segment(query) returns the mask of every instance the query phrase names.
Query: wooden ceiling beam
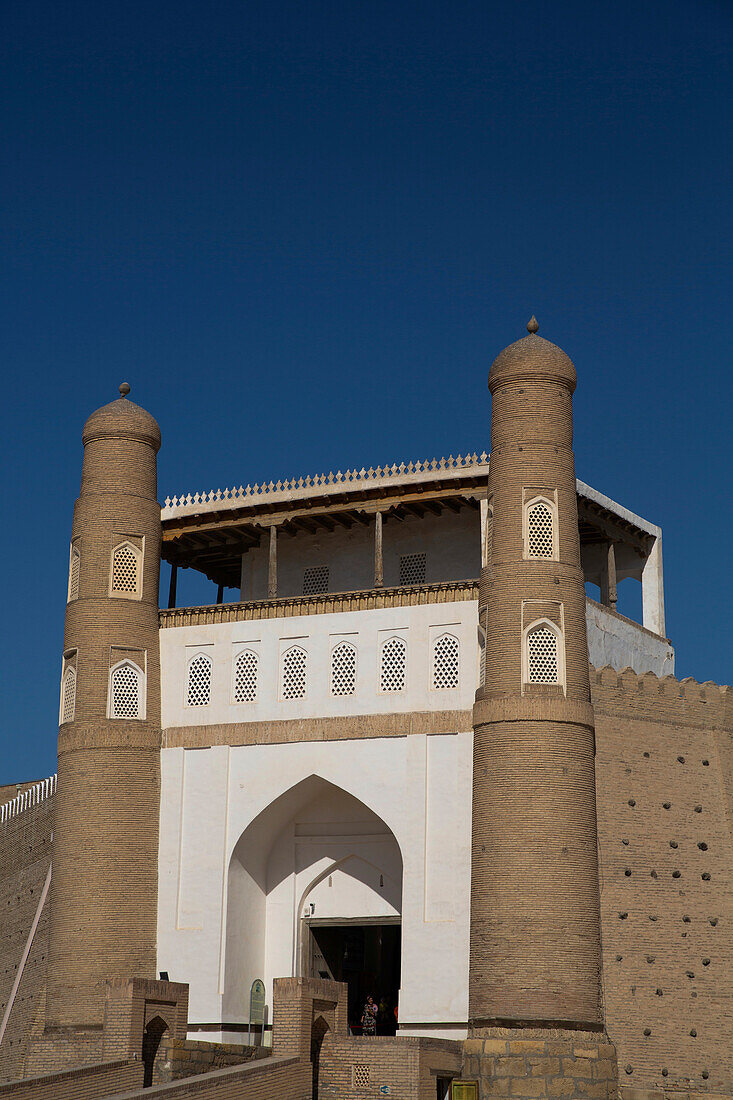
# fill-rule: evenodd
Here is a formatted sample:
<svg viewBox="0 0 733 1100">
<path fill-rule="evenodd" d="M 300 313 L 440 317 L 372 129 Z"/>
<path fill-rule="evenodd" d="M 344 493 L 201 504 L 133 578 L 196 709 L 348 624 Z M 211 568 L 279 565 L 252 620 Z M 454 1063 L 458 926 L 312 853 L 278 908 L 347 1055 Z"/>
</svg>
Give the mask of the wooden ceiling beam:
<svg viewBox="0 0 733 1100">
<path fill-rule="evenodd" d="M 647 557 L 652 539 L 651 536 L 643 535 L 629 525 L 596 511 L 586 504 L 579 502 L 579 528 L 583 523 L 598 532 L 610 541 L 622 543 L 631 547 L 642 556 Z"/>
</svg>

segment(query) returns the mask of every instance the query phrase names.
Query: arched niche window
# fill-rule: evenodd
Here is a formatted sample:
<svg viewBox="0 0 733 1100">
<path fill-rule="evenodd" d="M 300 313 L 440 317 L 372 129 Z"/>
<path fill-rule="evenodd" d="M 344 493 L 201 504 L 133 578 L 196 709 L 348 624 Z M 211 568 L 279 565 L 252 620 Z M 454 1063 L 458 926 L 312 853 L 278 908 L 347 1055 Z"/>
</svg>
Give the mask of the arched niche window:
<svg viewBox="0 0 733 1100">
<path fill-rule="evenodd" d="M 207 654 L 199 652 L 189 660 L 187 671 L 186 696 L 186 706 L 191 707 L 207 706 L 211 700 L 212 660 Z"/>
<path fill-rule="evenodd" d="M 332 649 L 331 658 L 331 696 L 346 696 L 355 694 L 356 680 L 356 661 L 357 655 L 355 646 L 345 640 L 340 642 Z"/>
<path fill-rule="evenodd" d="M 75 720 L 76 687 L 77 681 L 76 666 L 76 653 L 65 659 L 62 672 L 59 725 Z"/>
<path fill-rule="evenodd" d="M 111 557 L 110 596 L 132 599 L 141 599 L 142 550 L 127 540 L 114 547 Z"/>
<path fill-rule="evenodd" d="M 432 689 L 437 690 L 448 690 L 458 688 L 459 684 L 459 640 L 453 634 L 446 632 L 435 639 L 432 648 Z"/>
<path fill-rule="evenodd" d="M 282 654 L 281 681 L 281 697 L 287 700 L 304 698 L 306 694 L 307 676 L 307 654 L 304 648 L 294 644 Z"/>
<path fill-rule="evenodd" d="M 546 618 L 533 623 L 525 630 L 524 647 L 524 679 L 527 684 L 561 685 L 564 681 L 564 658 L 562 634 L 558 627 Z"/>
<path fill-rule="evenodd" d="M 396 636 L 388 639 L 382 644 L 380 658 L 380 692 L 400 692 L 404 690 L 406 682 L 406 663 L 407 645 L 403 638 Z"/>
<path fill-rule="evenodd" d="M 145 715 L 145 693 L 144 688 L 145 678 L 142 670 L 132 659 L 126 658 L 113 665 L 110 670 L 108 716 L 113 719 L 143 719 Z"/>
<path fill-rule="evenodd" d="M 70 550 L 69 573 L 68 584 L 67 603 L 77 599 L 79 595 L 80 567 L 80 547 L 76 544 L 72 543 Z"/>
<path fill-rule="evenodd" d="M 236 655 L 234 662 L 233 702 L 238 703 L 254 702 L 257 698 L 258 680 L 258 667 L 259 661 L 258 654 L 253 650 L 245 648 Z"/>
<path fill-rule="evenodd" d="M 558 554 L 557 508 L 555 502 L 547 497 L 538 496 L 527 502 L 524 509 L 524 536 L 525 558 L 551 560 L 557 560 Z"/>
</svg>

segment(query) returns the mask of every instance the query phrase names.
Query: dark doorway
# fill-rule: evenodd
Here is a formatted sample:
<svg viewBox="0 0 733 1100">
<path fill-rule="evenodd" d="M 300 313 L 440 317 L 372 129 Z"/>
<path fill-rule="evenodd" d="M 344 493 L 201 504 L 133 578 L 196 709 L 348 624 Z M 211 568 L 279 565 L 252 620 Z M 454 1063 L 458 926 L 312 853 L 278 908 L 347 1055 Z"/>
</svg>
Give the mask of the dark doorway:
<svg viewBox="0 0 733 1100">
<path fill-rule="evenodd" d="M 401 928 L 399 924 L 373 924 L 317 925 L 311 921 L 310 928 L 313 940 L 311 957 L 313 977 L 325 977 L 348 984 L 348 1021 L 352 1033 L 361 1035 L 361 1020 L 366 997 L 371 995 L 379 1007 L 377 1034 L 394 1036 L 397 1025 L 397 1009 L 400 980 L 401 954 Z"/>
<path fill-rule="evenodd" d="M 156 1016 L 149 1022 L 144 1030 L 142 1048 L 142 1057 L 144 1068 L 143 1088 L 151 1087 L 153 1081 L 153 1072 L 155 1060 L 162 1037 L 167 1029 L 167 1024 L 160 1016 Z"/>
<path fill-rule="evenodd" d="M 319 1073 L 320 1061 L 320 1054 L 323 1041 L 327 1033 L 330 1029 L 323 1016 L 320 1016 L 313 1022 L 311 1030 L 311 1047 L 310 1052 L 312 1068 L 312 1100 L 318 1100 Z"/>
</svg>

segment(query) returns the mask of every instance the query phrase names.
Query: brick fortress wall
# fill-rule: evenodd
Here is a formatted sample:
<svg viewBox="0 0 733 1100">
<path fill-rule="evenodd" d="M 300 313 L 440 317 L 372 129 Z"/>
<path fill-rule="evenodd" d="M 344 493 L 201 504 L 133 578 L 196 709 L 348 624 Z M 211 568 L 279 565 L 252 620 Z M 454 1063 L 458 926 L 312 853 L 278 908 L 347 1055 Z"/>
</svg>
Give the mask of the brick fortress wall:
<svg viewBox="0 0 733 1100">
<path fill-rule="evenodd" d="M 596 716 L 598 821 L 601 887 L 605 1019 L 608 1035 L 617 1048 L 620 1085 L 637 1089 L 686 1089 L 733 1095 L 733 838 L 731 833 L 733 782 L 733 690 L 713 684 L 603 669 L 591 672 L 592 700 Z"/>
<path fill-rule="evenodd" d="M 50 864 L 54 797 L 29 807 L 0 824 L 0 995 L 0 1022 L 4 1017 L 42 894 Z M 48 897 L 42 910 L 29 954 L 0 1046 L 0 1081 L 22 1076 L 29 1032 L 43 1026 L 48 940 Z"/>
</svg>

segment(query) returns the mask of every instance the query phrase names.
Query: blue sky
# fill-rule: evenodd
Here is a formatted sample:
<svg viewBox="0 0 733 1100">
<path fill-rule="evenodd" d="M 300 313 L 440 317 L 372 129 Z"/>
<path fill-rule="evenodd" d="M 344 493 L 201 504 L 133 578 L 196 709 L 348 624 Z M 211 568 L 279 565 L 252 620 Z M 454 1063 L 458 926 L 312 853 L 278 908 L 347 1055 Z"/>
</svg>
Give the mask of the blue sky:
<svg viewBox="0 0 733 1100">
<path fill-rule="evenodd" d="M 576 462 L 579 477 L 664 528 L 667 631 L 677 649 L 678 675 L 731 682 L 730 631 L 724 609 L 730 591 L 731 309 L 731 5 L 725 0 L 618 3 L 362 2 L 57 3 L 13 0 L 3 6 L 0 40 L 0 185 L 2 436 L 6 520 L 2 542 L 5 622 L 0 783 L 45 776 L 54 770 L 69 533 L 81 464 L 81 429 L 88 412 L 115 397 L 121 380 L 161 423 L 160 494 L 487 448 L 490 409 L 485 377 L 492 359 L 537 314 L 541 334 L 563 346 L 577 363 Z M 184 573 L 181 600 L 210 600 Z M 638 607 L 638 593 L 625 582 L 622 609 Z"/>
</svg>

